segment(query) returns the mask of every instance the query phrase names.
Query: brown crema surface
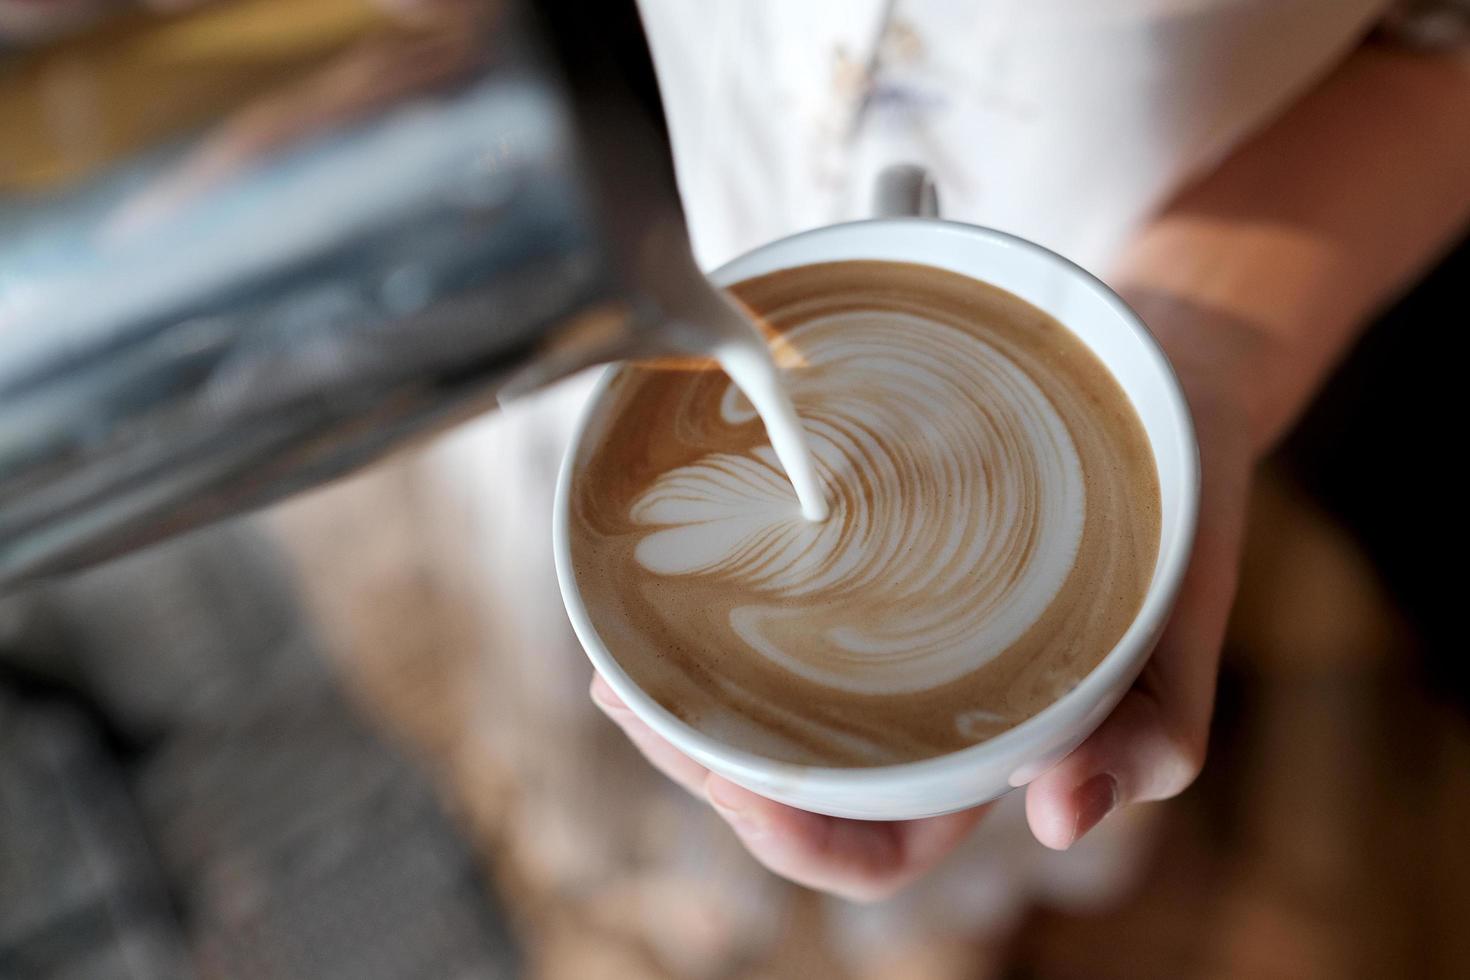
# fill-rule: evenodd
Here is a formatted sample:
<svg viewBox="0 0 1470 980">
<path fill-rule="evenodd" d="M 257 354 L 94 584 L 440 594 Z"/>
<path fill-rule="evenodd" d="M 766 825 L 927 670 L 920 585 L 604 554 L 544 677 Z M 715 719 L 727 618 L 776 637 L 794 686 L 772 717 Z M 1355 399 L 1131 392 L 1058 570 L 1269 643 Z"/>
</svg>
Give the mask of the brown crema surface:
<svg viewBox="0 0 1470 980">
<path fill-rule="evenodd" d="M 906 263 L 851 261 L 798 267 L 747 280 L 731 289 L 768 330 L 827 489 L 833 516 L 819 526 L 802 520 L 761 425 L 713 362 L 674 362 L 620 368 L 574 459 L 569 539 L 574 575 L 591 621 L 606 647 L 638 685 L 671 713 L 720 740 L 779 761 L 830 766 L 883 765 L 935 756 L 986 740 L 1033 715 L 1076 685 L 1112 648 L 1136 615 L 1154 571 L 1160 528 L 1158 481 L 1147 437 L 1127 397 L 1097 357 L 1059 322 L 1007 291 L 943 270 Z"/>
</svg>

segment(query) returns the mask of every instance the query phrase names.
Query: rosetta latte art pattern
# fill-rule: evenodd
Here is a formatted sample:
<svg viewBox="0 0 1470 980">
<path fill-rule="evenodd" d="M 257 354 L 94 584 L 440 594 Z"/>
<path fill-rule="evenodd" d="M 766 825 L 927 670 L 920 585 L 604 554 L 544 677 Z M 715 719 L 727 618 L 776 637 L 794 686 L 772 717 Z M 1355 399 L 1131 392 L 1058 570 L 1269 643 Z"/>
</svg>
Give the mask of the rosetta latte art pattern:
<svg viewBox="0 0 1470 980">
<path fill-rule="evenodd" d="M 1157 478 L 1146 436 L 1127 398 L 1098 359 L 1060 324 L 1010 293 L 952 273 L 899 262 L 840 262 L 786 270 L 741 283 L 732 291 L 768 325 L 832 510 L 825 522 L 807 521 L 750 405 L 718 370 L 701 362 L 620 368 L 574 460 L 570 540 L 573 574 L 597 634 L 632 679 L 670 712 L 723 741 L 790 762 L 845 766 L 883 764 L 933 756 L 990 738 L 1044 708 L 1096 666 L 1131 624 L 1152 576 L 1160 528 Z"/>
<path fill-rule="evenodd" d="M 664 475 L 632 505 L 635 522 L 659 528 L 640 540 L 635 553 L 642 567 L 661 575 L 701 575 L 738 582 L 767 600 L 731 609 L 730 626 L 751 649 L 811 680 L 859 693 L 888 694 L 932 688 L 968 673 L 1011 645 L 1038 619 L 1069 573 L 1081 533 L 1086 487 L 1067 427 L 1038 387 L 993 347 L 960 330 L 919 317 L 857 311 L 808 322 L 787 336 L 806 362 L 790 387 L 833 510 L 822 524 L 804 520 L 772 452 L 762 445 L 744 454 L 716 453 Z M 721 399 L 721 417 L 733 426 L 752 421 L 753 412 L 732 384 Z"/>
</svg>

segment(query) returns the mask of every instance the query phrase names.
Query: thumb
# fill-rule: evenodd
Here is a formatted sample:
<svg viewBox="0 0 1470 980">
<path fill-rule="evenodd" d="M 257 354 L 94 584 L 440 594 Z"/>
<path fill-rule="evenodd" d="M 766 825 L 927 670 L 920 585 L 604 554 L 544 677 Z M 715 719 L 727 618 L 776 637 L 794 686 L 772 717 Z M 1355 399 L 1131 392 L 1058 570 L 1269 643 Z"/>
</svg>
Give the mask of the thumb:
<svg viewBox="0 0 1470 980">
<path fill-rule="evenodd" d="M 1033 781 L 1026 792 L 1027 819 L 1038 842 L 1055 849 L 1066 849 L 1115 810 L 1130 803 L 1169 798 L 1183 791 L 1199 773 L 1204 760 L 1208 716 L 1196 731 L 1176 734 L 1167 726 L 1157 702 L 1142 688 L 1131 689 L 1100 729 L 1056 767 Z"/>
<path fill-rule="evenodd" d="M 1027 789 L 1027 818 L 1038 841 L 1052 848 L 1066 849 L 1118 807 L 1136 802 L 1165 799 L 1177 795 L 1190 785 L 1203 766 L 1215 693 L 1220 650 L 1235 584 L 1234 536 L 1205 534 L 1183 582 L 1174 616 L 1142 673 L 1101 727 L 1053 769 L 1034 780 Z"/>
</svg>

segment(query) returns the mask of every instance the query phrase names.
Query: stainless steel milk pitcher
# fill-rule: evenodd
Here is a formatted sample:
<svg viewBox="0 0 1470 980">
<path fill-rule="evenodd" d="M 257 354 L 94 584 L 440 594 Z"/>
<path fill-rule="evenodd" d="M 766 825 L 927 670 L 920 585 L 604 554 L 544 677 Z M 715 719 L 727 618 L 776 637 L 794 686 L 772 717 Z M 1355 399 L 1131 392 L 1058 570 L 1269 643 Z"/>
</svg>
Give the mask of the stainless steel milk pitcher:
<svg viewBox="0 0 1470 980">
<path fill-rule="evenodd" d="M 485 0 L 222 0 L 168 15 L 83 2 L 89 13 L 57 25 L 0 21 L 0 590 L 39 575 L 77 567 L 320 483 L 372 460 L 405 441 L 493 405 L 507 389 L 532 387 L 589 364 L 647 350 L 666 315 L 655 282 L 675 267 L 706 291 L 688 251 L 651 64 L 633 1 L 535 3 L 531 9 Z"/>
</svg>

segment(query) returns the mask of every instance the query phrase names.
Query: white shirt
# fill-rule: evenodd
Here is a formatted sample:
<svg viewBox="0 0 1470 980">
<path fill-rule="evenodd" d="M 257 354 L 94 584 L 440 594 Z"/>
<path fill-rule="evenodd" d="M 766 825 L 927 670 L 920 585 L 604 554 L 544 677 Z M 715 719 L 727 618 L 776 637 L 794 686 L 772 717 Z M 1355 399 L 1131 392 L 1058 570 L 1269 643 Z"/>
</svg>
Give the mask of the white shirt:
<svg viewBox="0 0 1470 980">
<path fill-rule="evenodd" d="M 937 181 L 944 216 L 991 226 L 1038 241 L 1101 274 L 1129 231 L 1187 179 L 1222 156 L 1313 84 L 1356 44 L 1389 4 L 1385 0 L 641 0 L 667 111 L 679 180 L 697 256 L 710 267 L 777 237 L 818 225 L 865 216 L 872 179 L 885 164 L 909 161 L 928 166 Z"/>
</svg>

